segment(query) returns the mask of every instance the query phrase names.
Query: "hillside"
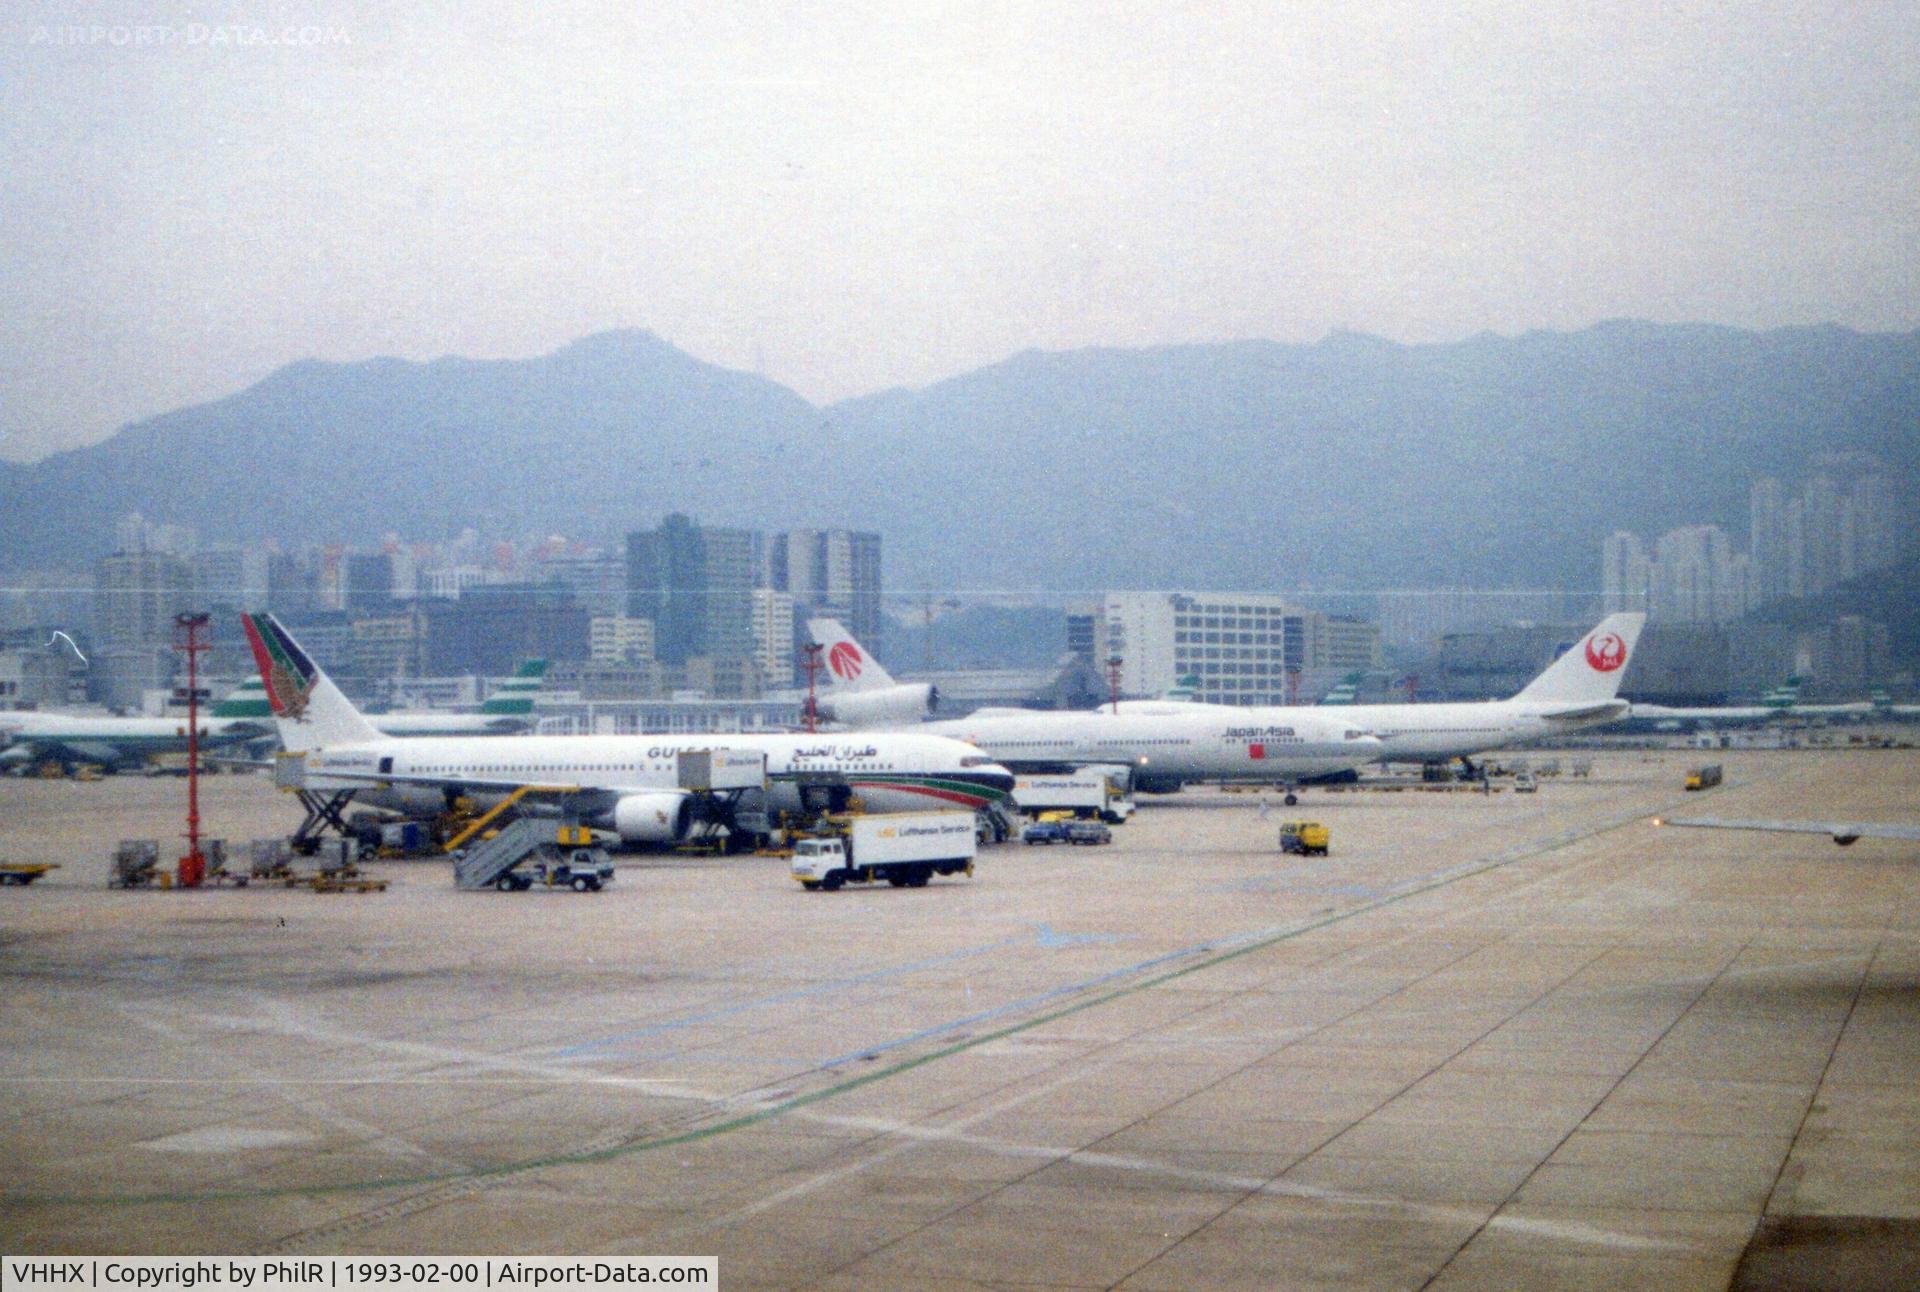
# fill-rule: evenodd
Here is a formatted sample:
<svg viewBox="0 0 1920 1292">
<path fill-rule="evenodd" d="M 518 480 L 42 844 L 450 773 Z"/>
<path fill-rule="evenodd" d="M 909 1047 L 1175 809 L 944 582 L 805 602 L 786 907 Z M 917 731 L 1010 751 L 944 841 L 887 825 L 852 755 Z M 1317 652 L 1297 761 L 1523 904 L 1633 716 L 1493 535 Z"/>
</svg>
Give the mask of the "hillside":
<svg viewBox="0 0 1920 1292">
<path fill-rule="evenodd" d="M 1153 349 L 1029 353 L 921 390 L 887 392 L 819 409 L 775 382 L 702 363 L 646 332 L 603 333 L 533 360 L 294 364 L 233 397 L 134 424 L 103 443 L 24 467 L 0 467 L 0 558 L 16 567 L 85 561 L 107 549 L 114 519 L 128 510 L 195 525 L 206 542 L 251 538 L 370 543 L 387 530 L 430 538 L 471 526 L 487 534 L 611 537 L 679 508 L 710 524 L 844 524 L 883 532 L 890 587 L 1021 591 L 1163 586 L 1594 585 L 1599 540 L 1613 530 L 1716 520 L 1744 533 L 1747 483 L 1757 473 L 1794 473 L 1821 450 L 1871 451 L 1908 476 L 1920 476 L 1920 334 L 1861 334 L 1830 326 L 1765 332 L 1621 322 L 1581 330 L 1413 347 L 1346 333 L 1310 346 L 1251 341 Z"/>
</svg>

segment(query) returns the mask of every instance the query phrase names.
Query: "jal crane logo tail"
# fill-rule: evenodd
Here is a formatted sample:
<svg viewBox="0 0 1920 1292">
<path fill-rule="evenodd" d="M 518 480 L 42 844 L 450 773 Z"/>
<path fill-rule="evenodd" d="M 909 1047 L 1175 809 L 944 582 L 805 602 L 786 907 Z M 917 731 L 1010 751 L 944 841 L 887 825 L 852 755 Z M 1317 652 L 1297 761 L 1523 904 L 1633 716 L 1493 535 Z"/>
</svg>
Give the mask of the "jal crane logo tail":
<svg viewBox="0 0 1920 1292">
<path fill-rule="evenodd" d="M 1644 613 L 1624 612 L 1608 616 L 1572 648 L 1565 651 L 1513 698 L 1522 701 L 1570 706 L 1604 705 L 1617 699 L 1621 682 L 1645 621 Z"/>
<path fill-rule="evenodd" d="M 1585 642 L 1585 655 L 1588 663 L 1596 672 L 1609 673 L 1622 667 L 1626 661 L 1627 647 L 1623 638 L 1617 633 L 1609 631 L 1604 632 L 1596 631 Z"/>
</svg>

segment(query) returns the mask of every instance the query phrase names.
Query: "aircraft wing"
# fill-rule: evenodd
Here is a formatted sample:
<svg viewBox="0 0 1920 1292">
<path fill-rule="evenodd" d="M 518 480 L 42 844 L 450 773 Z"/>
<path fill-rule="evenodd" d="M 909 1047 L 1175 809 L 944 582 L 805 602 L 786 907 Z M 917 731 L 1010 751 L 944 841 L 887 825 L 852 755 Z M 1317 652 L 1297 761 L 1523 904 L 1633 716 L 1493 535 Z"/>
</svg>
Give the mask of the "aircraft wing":
<svg viewBox="0 0 1920 1292">
<path fill-rule="evenodd" d="M 124 751 L 107 742 L 52 740 L 42 743 L 42 748 L 50 754 L 64 753 L 77 761 L 85 761 L 111 766 L 129 757 Z"/>
<path fill-rule="evenodd" d="M 262 758 L 216 754 L 203 757 L 203 761 L 219 767 L 237 770 L 264 770 L 271 771 L 276 764 L 272 757 Z"/>
<path fill-rule="evenodd" d="M 1777 821 L 1710 818 L 1658 819 L 1655 824 L 1686 827 L 1749 830 L 1830 835 L 1840 846 L 1846 846 L 1863 837 L 1879 838 L 1920 842 L 1920 825 L 1805 821 Z"/>
<path fill-rule="evenodd" d="M 324 782 L 354 782 L 370 786 L 401 785 L 506 794 L 525 789 L 527 797 L 567 801 L 571 807 L 589 812 L 610 806 L 624 795 L 639 791 L 570 784 L 530 784 L 523 780 L 507 780 L 467 776 L 382 772 L 370 770 L 321 768 L 308 771 L 309 776 Z M 656 792 L 678 792 L 664 788 Z"/>
</svg>

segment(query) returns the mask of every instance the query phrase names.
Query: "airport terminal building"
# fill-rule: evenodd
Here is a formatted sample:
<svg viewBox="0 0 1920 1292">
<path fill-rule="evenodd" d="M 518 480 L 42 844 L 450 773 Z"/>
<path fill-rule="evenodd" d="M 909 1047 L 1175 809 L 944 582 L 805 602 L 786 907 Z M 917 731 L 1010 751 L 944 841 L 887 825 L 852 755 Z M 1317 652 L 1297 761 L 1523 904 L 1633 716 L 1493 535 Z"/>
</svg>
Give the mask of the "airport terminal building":
<svg viewBox="0 0 1920 1292">
<path fill-rule="evenodd" d="M 1309 674 L 1336 675 L 1379 668 L 1382 662 L 1379 626 L 1371 622 L 1304 609 L 1277 595 L 1240 593 L 1137 592 L 1108 594 L 1100 623 L 1104 628 L 1103 658 L 1119 656 L 1121 691 L 1133 695 L 1159 695 L 1185 677 L 1199 678 L 1199 699 L 1209 702 L 1251 705 L 1284 704 Z"/>
</svg>

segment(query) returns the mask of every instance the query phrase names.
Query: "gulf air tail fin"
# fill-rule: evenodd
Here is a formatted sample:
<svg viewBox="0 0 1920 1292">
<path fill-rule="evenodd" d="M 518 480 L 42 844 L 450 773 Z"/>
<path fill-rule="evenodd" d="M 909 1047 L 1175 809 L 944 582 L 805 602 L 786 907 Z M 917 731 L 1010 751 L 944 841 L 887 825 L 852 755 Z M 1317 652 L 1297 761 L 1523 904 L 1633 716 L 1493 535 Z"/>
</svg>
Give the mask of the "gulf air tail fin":
<svg viewBox="0 0 1920 1292">
<path fill-rule="evenodd" d="M 385 737 L 363 717 L 270 613 L 242 615 L 243 623 L 285 749 L 291 754 L 340 745 L 383 741 Z"/>
<path fill-rule="evenodd" d="M 1601 704 L 1615 700 L 1646 616 L 1636 611 L 1609 615 L 1593 630 L 1567 650 L 1515 696 L 1516 700 L 1570 705 Z"/>
<path fill-rule="evenodd" d="M 534 698 L 543 685 L 547 662 L 543 659 L 532 659 L 523 663 L 510 678 L 504 680 L 482 705 L 480 712 L 486 715 L 530 716 L 533 712 Z"/>
<path fill-rule="evenodd" d="M 810 638 L 822 647 L 820 684 L 824 689 L 857 692 L 893 687 L 896 682 L 878 662 L 866 652 L 839 621 L 827 617 L 806 621 Z"/>
</svg>

